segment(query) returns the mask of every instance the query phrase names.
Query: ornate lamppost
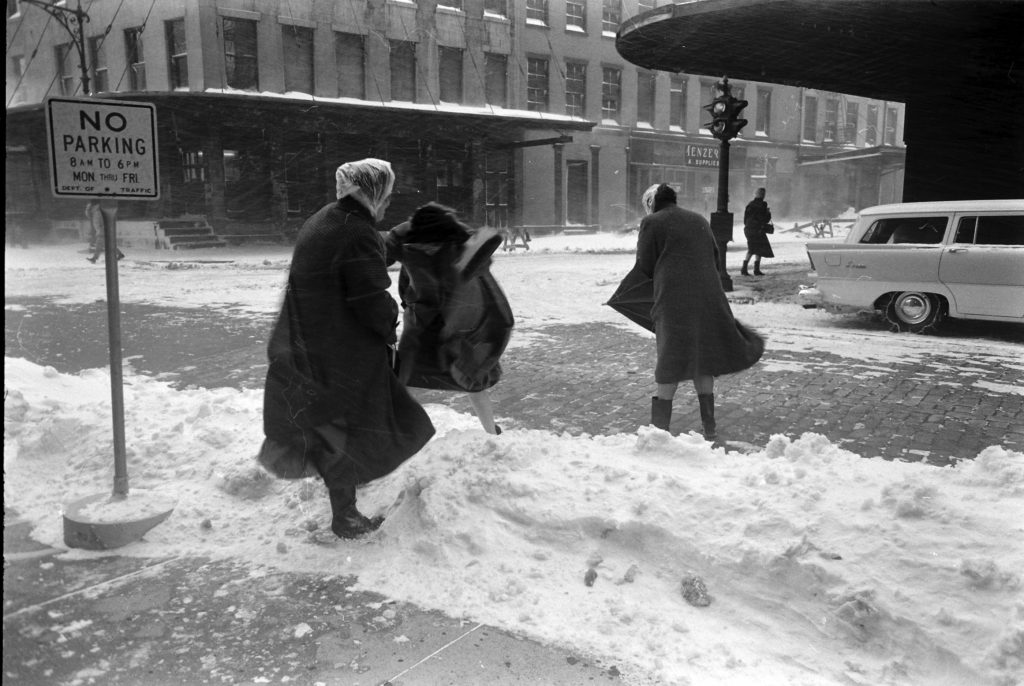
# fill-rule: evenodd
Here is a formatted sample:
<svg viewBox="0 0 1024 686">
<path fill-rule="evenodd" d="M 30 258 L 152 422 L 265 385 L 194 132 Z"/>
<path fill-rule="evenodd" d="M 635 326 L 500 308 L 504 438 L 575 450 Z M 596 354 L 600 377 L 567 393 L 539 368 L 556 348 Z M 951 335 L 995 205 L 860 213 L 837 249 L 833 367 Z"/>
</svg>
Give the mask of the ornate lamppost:
<svg viewBox="0 0 1024 686">
<path fill-rule="evenodd" d="M 84 24 L 91 21 L 86 11 L 82 9 L 81 0 L 77 0 L 77 6 L 73 8 L 62 4 L 57 4 L 50 0 L 19 0 L 23 4 L 28 4 L 39 8 L 48 13 L 61 24 L 69 35 L 78 55 L 81 77 L 82 91 L 84 95 L 90 95 L 89 75 L 86 57 L 86 45 L 84 35 Z"/>
<path fill-rule="evenodd" d="M 721 141 L 720 146 L 717 206 L 717 211 L 711 214 L 710 223 L 719 251 L 719 262 L 718 267 L 724 291 L 733 291 L 733 283 L 726 269 L 726 254 L 727 244 L 732 241 L 733 223 L 733 215 L 728 210 L 729 161 L 730 140 L 736 137 L 741 129 L 747 124 L 747 120 L 739 117 L 741 112 L 749 102 L 733 97 L 727 76 L 722 79 L 713 86 L 714 98 L 712 102 L 704 107 L 712 115 L 712 121 L 706 125 L 714 137 Z"/>
</svg>

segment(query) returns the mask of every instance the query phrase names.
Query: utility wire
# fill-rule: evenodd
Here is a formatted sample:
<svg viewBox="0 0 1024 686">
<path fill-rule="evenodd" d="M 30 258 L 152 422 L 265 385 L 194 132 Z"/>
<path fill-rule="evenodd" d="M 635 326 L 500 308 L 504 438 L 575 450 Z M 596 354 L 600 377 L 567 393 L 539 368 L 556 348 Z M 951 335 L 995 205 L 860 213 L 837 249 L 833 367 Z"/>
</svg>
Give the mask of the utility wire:
<svg viewBox="0 0 1024 686">
<path fill-rule="evenodd" d="M 156 0 L 152 0 L 151 5 L 142 24 L 138 29 L 138 35 L 141 36 L 143 35 L 155 4 Z M 131 67 L 131 63 L 126 60 L 125 68 L 120 77 L 114 90 L 119 92 L 122 83 L 127 72 Z"/>
<path fill-rule="evenodd" d="M 22 70 L 15 87 L 12 91 L 11 96 L 7 103 L 7 107 L 10 107 L 13 100 L 22 82 L 37 54 L 42 40 L 50 23 L 54 19 L 53 15 L 47 13 L 48 18 L 46 23 L 40 33 L 39 37 L 28 62 Z M 48 87 L 46 93 L 50 92 Z M 22 22 L 25 22 L 23 17 Z M 53 82 L 51 81 L 51 88 Z"/>
</svg>

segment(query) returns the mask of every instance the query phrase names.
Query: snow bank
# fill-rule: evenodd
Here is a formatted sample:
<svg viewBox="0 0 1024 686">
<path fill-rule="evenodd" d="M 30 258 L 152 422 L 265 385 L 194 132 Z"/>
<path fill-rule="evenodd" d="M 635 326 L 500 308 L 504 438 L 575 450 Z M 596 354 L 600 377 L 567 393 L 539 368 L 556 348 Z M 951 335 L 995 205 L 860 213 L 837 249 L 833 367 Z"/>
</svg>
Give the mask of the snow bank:
<svg viewBox="0 0 1024 686">
<path fill-rule="evenodd" d="M 776 435 L 762 450 L 748 454 L 714 449 L 695 434 L 674 437 L 646 426 L 632 434 L 596 437 L 517 430 L 493 438 L 480 430 L 475 419 L 438 405 L 427 406 L 439 433 L 422 452 L 393 474 L 361 490 L 360 505 L 368 514 L 387 513 L 382 530 L 366 541 L 342 542 L 327 534 L 329 508 L 324 487 L 317 480 L 277 481 L 260 470 L 253 459 L 261 438 L 261 391 L 177 389 L 161 381 L 129 373 L 124 387 L 130 486 L 174 498 L 178 504 L 171 518 L 116 554 L 146 556 L 193 555 L 224 557 L 288 570 L 357 574 L 360 587 L 633 666 L 655 684 L 1019 684 L 1024 663 L 1024 455 L 993 447 L 953 468 L 865 459 L 811 433 L 794 440 Z M 113 475 L 108 376 L 102 369 L 67 376 L 22 360 L 5 358 L 5 503 L 34 523 L 34 538 L 62 547 L 61 507 L 66 501 L 110 489 Z M 712 602 L 703 608 L 683 598 L 683 579 L 703 581 Z M 102 554 L 71 549 L 68 558 Z"/>
</svg>

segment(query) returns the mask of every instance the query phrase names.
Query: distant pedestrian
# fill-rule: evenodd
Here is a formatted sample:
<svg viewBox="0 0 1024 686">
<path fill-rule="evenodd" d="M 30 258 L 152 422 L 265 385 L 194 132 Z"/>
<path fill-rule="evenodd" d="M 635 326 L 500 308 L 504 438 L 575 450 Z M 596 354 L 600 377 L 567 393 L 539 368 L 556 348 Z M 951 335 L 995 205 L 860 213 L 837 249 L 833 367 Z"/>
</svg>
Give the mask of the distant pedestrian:
<svg viewBox="0 0 1024 686">
<path fill-rule="evenodd" d="M 669 431 L 673 401 L 679 382 L 691 379 L 698 397 L 703 435 L 707 440 L 717 438 L 714 410 L 714 377 L 751 367 L 762 356 L 764 343 L 761 337 L 735 320 L 722 286 L 718 268 L 717 245 L 708 223 L 702 216 L 677 206 L 675 190 L 663 183 L 644 192 L 642 203 L 649 214 L 641 221 L 635 269 L 653 280 L 654 302 L 652 309 L 657 352 L 655 375 L 657 394 L 652 400 L 651 423 L 658 428 Z"/>
<path fill-rule="evenodd" d="M 767 235 L 774 232 L 771 213 L 764 199 L 766 192 L 765 188 L 758 188 L 755 192 L 755 197 L 747 204 L 744 214 L 744 233 L 747 240 L 747 253 L 742 265 L 741 274 L 749 277 L 748 266 L 751 257 L 755 257 L 754 266 L 754 276 L 764 276 L 760 268 L 762 258 L 774 258 L 774 253 Z"/>
<path fill-rule="evenodd" d="M 116 220 L 116 210 L 103 211 L 99 199 L 91 199 L 86 203 L 85 215 L 89 221 L 90 235 L 90 246 L 93 252 L 91 256 L 86 259 L 95 264 L 100 256 L 105 253 L 106 245 L 106 234 L 108 226 Z M 117 260 L 124 259 L 124 253 L 117 247 Z"/>
<path fill-rule="evenodd" d="M 429 203 L 416 210 L 410 220 L 394 228 L 387 236 L 388 262 L 401 261 L 398 291 L 404 309 L 402 333 L 398 344 L 399 380 L 411 387 L 466 392 L 485 431 L 494 435 L 502 432 L 494 421 L 492 404 L 488 391 L 502 376 L 500 359 L 509 341 L 514 321 L 508 301 L 489 269 L 492 255 L 501 241 L 501 235 L 493 229 L 473 230 L 459 221 L 454 210 L 436 203 Z"/>
<path fill-rule="evenodd" d="M 506 231 L 502 245 L 503 251 L 513 251 L 518 247 L 523 247 L 528 251 L 530 248 L 529 244 L 532 240 L 528 230 L 524 227 L 520 226 L 513 226 Z M 521 246 L 516 245 L 517 239 L 523 242 Z"/>
<path fill-rule="evenodd" d="M 389 346 L 395 344 L 398 307 L 388 291 L 391 282 L 386 270 L 384 241 L 375 228 L 390 202 L 395 177 L 389 163 L 375 158 L 342 164 L 336 172 L 337 198 L 306 220 L 297 236 L 282 307 L 268 345 L 269 366 L 264 395 L 264 441 L 258 459 L 270 472 L 287 479 L 320 474 L 329 490 L 334 535 L 352 539 L 375 529 L 381 521 L 368 519 L 356 508 L 356 487 L 388 474 L 421 449 L 435 432 L 428 416 L 392 371 Z"/>
</svg>

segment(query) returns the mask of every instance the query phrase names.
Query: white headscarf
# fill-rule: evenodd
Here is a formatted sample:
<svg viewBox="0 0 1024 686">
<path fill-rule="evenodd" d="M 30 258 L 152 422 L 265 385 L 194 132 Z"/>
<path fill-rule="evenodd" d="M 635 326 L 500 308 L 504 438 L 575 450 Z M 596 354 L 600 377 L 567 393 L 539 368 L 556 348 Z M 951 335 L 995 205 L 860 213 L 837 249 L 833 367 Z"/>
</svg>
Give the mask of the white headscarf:
<svg viewBox="0 0 1024 686">
<path fill-rule="evenodd" d="M 369 210 L 377 222 L 382 218 L 386 203 L 392 192 L 395 179 L 394 173 L 389 162 L 374 158 L 368 158 L 343 164 L 336 171 L 336 190 L 338 199 L 348 196 L 355 198 Z"/>
<path fill-rule="evenodd" d="M 641 203 L 644 210 L 645 215 L 649 215 L 653 212 L 654 200 L 656 192 L 661 184 L 656 183 L 647 188 L 642 195 Z"/>
</svg>

